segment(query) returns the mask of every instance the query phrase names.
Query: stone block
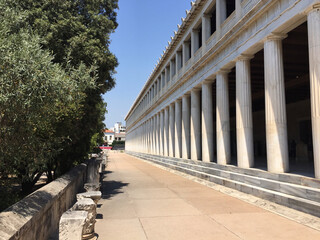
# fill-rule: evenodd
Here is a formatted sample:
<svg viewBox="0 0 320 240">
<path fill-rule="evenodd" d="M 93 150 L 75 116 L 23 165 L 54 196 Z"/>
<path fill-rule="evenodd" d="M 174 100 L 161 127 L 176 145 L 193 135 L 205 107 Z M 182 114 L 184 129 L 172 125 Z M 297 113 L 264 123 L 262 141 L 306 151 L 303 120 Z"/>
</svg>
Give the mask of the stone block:
<svg viewBox="0 0 320 240">
<path fill-rule="evenodd" d="M 84 186 L 84 188 L 87 192 L 92 191 L 99 191 L 100 189 L 101 184 L 99 183 L 85 183 Z"/>
<path fill-rule="evenodd" d="M 88 198 L 82 198 L 84 199 L 79 199 L 74 205 L 72 208 L 72 210 L 77 211 L 84 211 L 88 212 L 88 214 L 86 222 L 83 229 L 83 239 L 91 239 L 94 237 L 95 231 L 94 229 L 95 225 L 97 212 L 96 209 L 96 205 L 94 201 L 92 199 Z"/>
<path fill-rule="evenodd" d="M 300 187 L 295 185 L 284 184 L 280 184 L 280 192 L 294 196 L 303 198 L 307 198 L 307 193 L 306 189 Z"/>
<path fill-rule="evenodd" d="M 96 158 L 92 158 L 88 160 L 87 165 L 87 183 L 94 183 L 98 184 L 100 180 L 99 167 L 99 160 L 98 162 Z"/>
<path fill-rule="evenodd" d="M 82 240 L 82 236 L 84 225 L 85 225 L 88 214 L 86 211 L 67 211 L 61 216 L 59 226 L 59 240 Z"/>
<path fill-rule="evenodd" d="M 100 191 L 88 191 L 90 192 L 86 192 L 77 194 L 77 200 L 79 200 L 85 198 L 91 198 L 95 203 L 96 205 L 97 203 L 101 198 L 102 194 Z"/>
</svg>

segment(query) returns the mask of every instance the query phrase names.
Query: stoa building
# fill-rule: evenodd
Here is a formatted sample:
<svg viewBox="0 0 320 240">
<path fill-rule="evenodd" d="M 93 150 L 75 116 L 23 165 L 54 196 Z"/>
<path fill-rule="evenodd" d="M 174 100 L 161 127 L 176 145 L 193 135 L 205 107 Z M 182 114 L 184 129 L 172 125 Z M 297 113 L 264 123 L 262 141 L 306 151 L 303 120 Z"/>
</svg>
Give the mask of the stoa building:
<svg viewBox="0 0 320 240">
<path fill-rule="evenodd" d="M 126 150 L 130 154 L 252 194 L 320 216 L 319 208 L 320 204 L 320 146 L 320 0 L 198 0 L 193 2 L 160 59 L 126 116 L 127 133 L 126 140 Z"/>
</svg>

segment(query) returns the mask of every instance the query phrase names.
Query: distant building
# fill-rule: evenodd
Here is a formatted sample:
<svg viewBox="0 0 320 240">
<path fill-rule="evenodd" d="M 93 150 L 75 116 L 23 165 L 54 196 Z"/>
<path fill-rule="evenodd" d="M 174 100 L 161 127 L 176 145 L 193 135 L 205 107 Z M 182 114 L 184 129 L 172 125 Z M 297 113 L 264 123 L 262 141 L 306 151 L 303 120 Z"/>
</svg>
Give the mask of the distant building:
<svg viewBox="0 0 320 240">
<path fill-rule="evenodd" d="M 116 122 L 113 129 L 115 133 L 122 133 L 126 132 L 126 126 L 123 126 L 121 122 L 117 122 L 117 124 Z"/>
<path fill-rule="evenodd" d="M 112 143 L 115 139 L 115 135 L 114 131 L 110 130 L 104 130 L 104 141 L 107 145 L 111 145 Z"/>
<path fill-rule="evenodd" d="M 123 132 L 119 132 L 121 133 L 115 133 L 115 141 L 125 141 L 125 136 L 127 135 Z"/>
</svg>

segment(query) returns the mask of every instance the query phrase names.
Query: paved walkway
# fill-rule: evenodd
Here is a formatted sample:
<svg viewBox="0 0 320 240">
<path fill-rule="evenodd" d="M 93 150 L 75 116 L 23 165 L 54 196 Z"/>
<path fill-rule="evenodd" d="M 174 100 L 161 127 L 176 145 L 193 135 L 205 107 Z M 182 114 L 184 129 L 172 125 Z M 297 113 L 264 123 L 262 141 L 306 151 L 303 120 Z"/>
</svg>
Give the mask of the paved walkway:
<svg viewBox="0 0 320 240">
<path fill-rule="evenodd" d="M 103 185 L 103 199 L 99 200 L 98 217 L 95 230 L 99 236 L 99 240 L 127 240 L 142 240 L 146 239 L 153 240 L 190 240 L 237 240 L 241 239 L 268 240 L 286 239 L 295 240 L 320 240 L 320 232 L 255 206 L 179 176 L 122 153 L 109 153 L 108 172 L 105 177 Z"/>
</svg>

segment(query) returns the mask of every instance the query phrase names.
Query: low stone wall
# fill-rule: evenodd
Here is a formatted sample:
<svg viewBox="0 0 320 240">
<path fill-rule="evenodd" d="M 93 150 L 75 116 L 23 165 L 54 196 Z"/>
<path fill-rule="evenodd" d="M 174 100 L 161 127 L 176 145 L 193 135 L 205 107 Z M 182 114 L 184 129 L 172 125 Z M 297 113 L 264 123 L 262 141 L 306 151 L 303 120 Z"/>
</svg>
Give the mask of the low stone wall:
<svg viewBox="0 0 320 240">
<path fill-rule="evenodd" d="M 54 232 L 58 230 L 60 217 L 68 209 L 76 202 L 76 194 L 82 189 L 86 179 L 86 171 L 87 167 L 85 164 L 81 164 L 66 174 L 29 195 L 17 203 L 0 213 L 0 240 L 15 239 L 27 240 L 34 239 L 43 240 L 48 239 Z"/>
</svg>

